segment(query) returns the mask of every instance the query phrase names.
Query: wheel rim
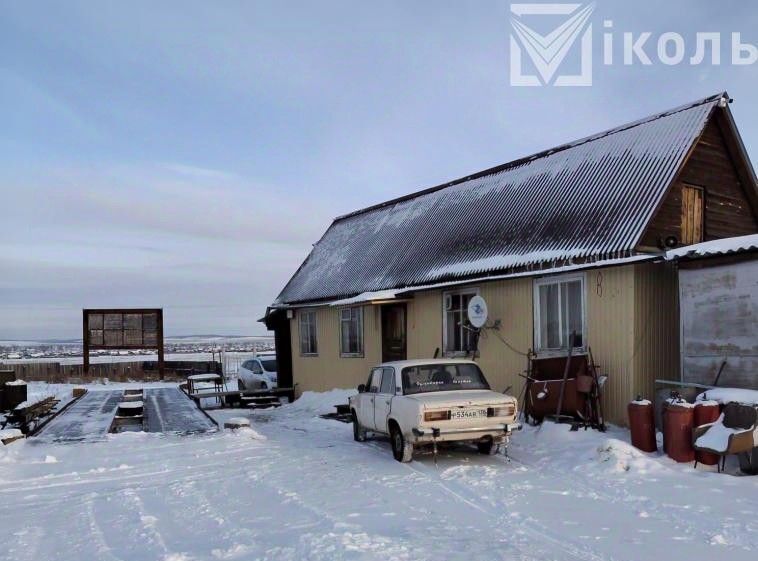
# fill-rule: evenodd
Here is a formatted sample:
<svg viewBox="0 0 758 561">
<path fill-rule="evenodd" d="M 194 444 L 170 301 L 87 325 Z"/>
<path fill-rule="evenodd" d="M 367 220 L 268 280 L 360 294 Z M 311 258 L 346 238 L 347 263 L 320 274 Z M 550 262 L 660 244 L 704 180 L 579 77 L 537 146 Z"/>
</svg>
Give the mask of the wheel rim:
<svg viewBox="0 0 758 561">
<path fill-rule="evenodd" d="M 399 432 L 400 431 L 395 431 L 394 434 L 393 438 L 393 442 L 394 446 L 397 451 L 401 450 L 402 446 L 402 438 Z"/>
</svg>

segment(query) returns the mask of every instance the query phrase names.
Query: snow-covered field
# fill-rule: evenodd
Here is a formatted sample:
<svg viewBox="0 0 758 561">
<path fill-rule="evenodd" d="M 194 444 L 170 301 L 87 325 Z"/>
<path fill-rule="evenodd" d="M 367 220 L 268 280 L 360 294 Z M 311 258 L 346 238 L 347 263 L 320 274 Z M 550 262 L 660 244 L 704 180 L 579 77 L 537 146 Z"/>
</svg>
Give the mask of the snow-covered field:
<svg viewBox="0 0 758 561">
<path fill-rule="evenodd" d="M 658 455 L 646 455 L 630 447 L 626 431 L 568 433 L 568 427 L 548 424 L 516 434 L 511 450 L 512 459 L 482 456 L 467 448 L 445 449 L 435 464 L 431 456 L 421 456 L 408 465 L 393 461 L 387 441 L 353 442 L 350 425 L 316 417 L 345 399 L 345 391 L 307 395 L 293 404 L 271 411 L 221 410 L 213 414 L 219 419 L 248 416 L 254 428 L 187 437 L 140 433 L 111 434 L 106 441 L 68 444 L 17 442 L 0 450 L 0 560 L 84 560 L 313 559 L 429 559 L 644 560 L 755 559 L 758 542 L 758 477 L 739 477 L 678 465 Z"/>
</svg>

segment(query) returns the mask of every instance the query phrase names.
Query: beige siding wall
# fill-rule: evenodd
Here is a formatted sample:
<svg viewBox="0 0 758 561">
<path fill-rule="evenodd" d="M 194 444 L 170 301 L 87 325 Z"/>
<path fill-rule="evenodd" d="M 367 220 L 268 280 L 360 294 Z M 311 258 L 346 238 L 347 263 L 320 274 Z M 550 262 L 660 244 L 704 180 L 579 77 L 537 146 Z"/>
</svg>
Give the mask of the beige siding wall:
<svg viewBox="0 0 758 561">
<path fill-rule="evenodd" d="M 635 274 L 634 265 L 591 270 L 586 273 L 587 317 L 588 344 L 591 349 L 595 363 L 599 366 L 599 373 L 608 375 L 608 380 L 604 389 L 603 404 L 606 420 L 618 424 L 626 424 L 626 404 L 632 398 L 635 391 L 635 371 L 633 351 L 635 296 Z"/>
<path fill-rule="evenodd" d="M 436 349 L 442 347 L 442 291 L 436 290 L 416 293 L 412 301 L 408 302 L 408 359 L 433 357 Z"/>
<path fill-rule="evenodd" d="M 635 343 L 636 369 L 635 390 L 651 400 L 655 394 L 655 379 L 679 380 L 680 344 L 679 331 L 678 280 L 677 270 L 673 263 L 637 264 L 635 271 L 635 298 L 637 303 L 635 321 Z"/>
<path fill-rule="evenodd" d="M 300 356 L 298 309 L 291 321 L 291 331 L 293 355 L 293 376 L 298 392 L 309 391 L 324 391 L 336 388 L 353 388 L 367 380 L 370 367 L 379 363 L 381 358 L 380 345 L 380 318 L 376 306 L 363 306 L 364 357 L 340 357 L 340 309 L 335 307 L 324 307 L 312 308 L 316 313 L 317 344 L 318 356 Z"/>
<path fill-rule="evenodd" d="M 605 389 L 604 404 L 607 421 L 626 425 L 626 404 L 639 393 L 652 398 L 654 379 L 666 373 L 673 376 L 678 370 L 678 321 L 676 275 L 668 266 L 661 264 L 639 264 L 593 270 L 585 273 L 587 340 L 601 372 L 610 376 Z M 480 356 L 478 361 L 494 389 L 500 391 L 511 385 L 513 394 L 520 395 L 524 380 L 518 375 L 527 369 L 528 361 L 523 354 L 533 347 L 533 278 L 520 278 L 470 285 L 477 288 L 488 303 L 490 321 L 501 320 L 501 330 L 486 330 L 480 340 Z M 366 380 L 370 368 L 381 361 L 381 327 L 379 306 L 365 305 L 364 310 L 364 358 L 341 358 L 339 352 L 339 308 L 325 307 L 317 308 L 317 334 L 319 355 L 315 357 L 300 357 L 297 315 L 292 321 L 293 373 L 299 391 L 355 387 Z M 408 304 L 408 358 L 431 358 L 437 348 L 443 348 L 443 290 L 433 290 L 415 294 Z"/>
</svg>

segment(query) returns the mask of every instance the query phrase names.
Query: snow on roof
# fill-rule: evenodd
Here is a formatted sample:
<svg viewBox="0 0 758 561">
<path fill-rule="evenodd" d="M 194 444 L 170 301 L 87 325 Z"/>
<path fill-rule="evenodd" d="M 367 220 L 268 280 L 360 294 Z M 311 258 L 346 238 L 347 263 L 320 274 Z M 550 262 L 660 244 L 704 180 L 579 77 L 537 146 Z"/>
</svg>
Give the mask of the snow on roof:
<svg viewBox="0 0 758 561">
<path fill-rule="evenodd" d="M 720 239 L 682 247 L 666 251 L 665 259 L 672 260 L 683 258 L 691 258 L 721 255 L 758 250 L 758 234 Z"/>
<path fill-rule="evenodd" d="M 288 304 L 350 298 L 360 294 L 488 275 L 629 257 L 635 254 L 635 247 L 683 162 L 725 94 L 717 95 L 432 188 L 336 218 L 274 302 L 273 307 Z"/>
<path fill-rule="evenodd" d="M 349 298 L 336 300 L 328 304 L 331 306 L 338 306 L 349 305 L 366 302 L 384 300 L 390 300 L 395 299 L 400 290 L 384 290 L 382 291 L 376 291 L 364 292 L 356 296 Z"/>
</svg>

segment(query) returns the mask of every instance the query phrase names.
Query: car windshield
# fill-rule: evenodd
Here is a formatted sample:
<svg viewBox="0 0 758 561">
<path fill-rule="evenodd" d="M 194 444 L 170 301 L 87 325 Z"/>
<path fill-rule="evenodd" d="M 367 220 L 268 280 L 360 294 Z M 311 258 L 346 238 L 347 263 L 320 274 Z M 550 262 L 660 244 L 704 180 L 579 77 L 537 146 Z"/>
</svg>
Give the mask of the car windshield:
<svg viewBox="0 0 758 561">
<path fill-rule="evenodd" d="M 276 372 L 277 370 L 277 366 L 276 359 L 261 359 L 261 363 L 265 371 L 272 372 Z"/>
<path fill-rule="evenodd" d="M 419 393 L 471 389 L 491 389 L 478 365 L 472 364 L 444 363 L 442 364 L 432 364 L 407 367 L 402 370 L 403 393 L 407 395 Z"/>
</svg>

